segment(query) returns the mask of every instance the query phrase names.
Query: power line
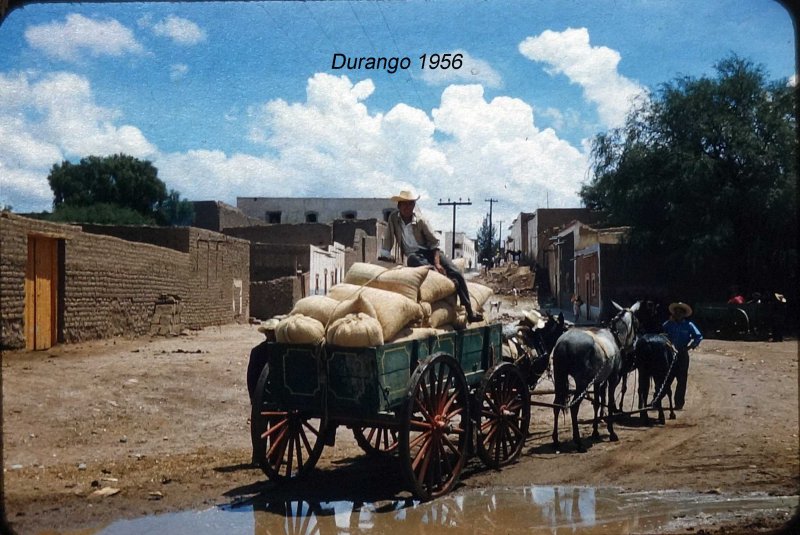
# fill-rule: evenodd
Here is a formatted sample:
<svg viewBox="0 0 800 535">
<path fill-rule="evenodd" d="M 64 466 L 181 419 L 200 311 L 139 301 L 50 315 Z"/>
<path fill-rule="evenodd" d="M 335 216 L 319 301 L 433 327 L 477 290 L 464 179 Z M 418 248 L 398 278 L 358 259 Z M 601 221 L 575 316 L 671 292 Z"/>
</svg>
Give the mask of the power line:
<svg viewBox="0 0 800 535">
<path fill-rule="evenodd" d="M 452 201 L 448 198 L 446 202 L 439 199 L 438 206 L 447 205 L 451 205 L 453 208 L 453 228 L 451 238 L 451 258 L 455 257 L 455 244 L 456 222 L 456 210 L 458 206 L 466 205 L 470 205 L 472 204 L 469 197 L 467 201 L 462 201 L 460 197 L 457 201 Z"/>
</svg>

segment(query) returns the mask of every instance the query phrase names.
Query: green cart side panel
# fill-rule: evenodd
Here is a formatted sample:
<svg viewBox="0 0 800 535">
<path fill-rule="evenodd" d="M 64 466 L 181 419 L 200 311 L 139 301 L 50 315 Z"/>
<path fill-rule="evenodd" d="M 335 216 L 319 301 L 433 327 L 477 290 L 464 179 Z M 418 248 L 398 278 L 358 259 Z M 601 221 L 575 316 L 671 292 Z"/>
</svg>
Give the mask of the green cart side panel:
<svg viewBox="0 0 800 535">
<path fill-rule="evenodd" d="M 401 405 L 405 398 L 412 367 L 416 362 L 419 344 L 415 341 L 405 342 L 361 349 L 339 348 L 329 348 L 328 371 L 328 409 L 333 416 L 338 413 L 349 417 L 370 416 L 392 410 Z"/>
<path fill-rule="evenodd" d="M 271 383 L 271 391 L 277 404 L 284 409 L 299 409 L 314 410 L 320 406 L 322 391 L 320 380 L 319 360 L 316 354 L 317 348 L 314 346 L 274 344 L 269 360 L 269 364 L 273 369 L 270 374 L 272 378 Z"/>
<path fill-rule="evenodd" d="M 328 410 L 332 412 L 342 411 L 352 415 L 375 413 L 378 409 L 379 403 L 379 385 L 377 381 L 376 348 L 360 348 L 356 349 L 340 348 L 329 348 L 327 366 L 328 388 Z"/>
<path fill-rule="evenodd" d="M 502 324 L 498 323 L 488 326 L 489 335 L 488 338 L 488 345 L 484 369 L 487 370 L 496 364 L 500 362 L 502 353 Z"/>
<path fill-rule="evenodd" d="M 460 351 L 458 358 L 469 385 L 473 386 L 479 382 L 483 376 L 484 371 L 483 367 L 487 336 L 486 337 L 487 329 L 482 327 L 478 328 L 469 329 L 459 332 L 459 339 L 458 344 Z"/>
<path fill-rule="evenodd" d="M 457 342 L 458 344 L 458 332 L 454 331 L 437 335 L 430 338 L 428 340 L 429 355 L 441 352 L 445 353 L 456 358 L 458 349 Z"/>
</svg>

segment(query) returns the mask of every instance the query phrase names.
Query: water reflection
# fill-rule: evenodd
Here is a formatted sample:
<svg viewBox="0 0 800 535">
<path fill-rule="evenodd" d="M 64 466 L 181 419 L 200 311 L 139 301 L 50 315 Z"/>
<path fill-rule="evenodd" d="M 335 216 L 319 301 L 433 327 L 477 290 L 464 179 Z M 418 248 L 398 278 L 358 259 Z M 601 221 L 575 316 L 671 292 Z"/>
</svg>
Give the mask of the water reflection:
<svg viewBox="0 0 800 535">
<path fill-rule="evenodd" d="M 496 533 L 513 534 L 581 535 L 684 532 L 756 513 L 772 518 L 785 518 L 787 522 L 798 506 L 798 496 L 780 497 L 761 495 L 742 496 L 688 493 L 675 491 L 627 493 L 611 488 L 527 486 L 518 488 L 486 489 L 455 493 L 425 504 L 411 499 L 371 502 L 333 501 L 327 502 L 271 500 L 268 496 L 259 496 L 238 507 L 233 505 L 197 512 L 184 512 L 116 522 L 97 531 L 106 535 L 161 533 L 199 535 L 225 533 L 264 535 L 282 534 L 291 535 L 350 535 L 386 533 L 490 535 Z"/>
<path fill-rule="evenodd" d="M 754 495 L 743 497 L 731 497 L 673 492 L 645 493 L 624 493 L 614 489 L 600 489 L 580 487 L 544 487 L 532 486 L 514 489 L 482 490 L 448 496 L 426 503 L 408 500 L 367 503 L 342 501 L 310 503 L 302 501 L 280 502 L 255 502 L 254 509 L 254 535 L 281 533 L 296 535 L 319 534 L 355 535 L 365 533 L 386 533 L 394 530 L 405 533 L 460 533 L 481 534 L 504 533 L 509 534 L 536 533 L 557 535 L 572 534 L 623 534 L 657 530 L 662 531 L 677 530 L 730 519 L 748 512 L 763 512 L 790 515 L 797 506 L 798 497 L 775 497 Z"/>
</svg>

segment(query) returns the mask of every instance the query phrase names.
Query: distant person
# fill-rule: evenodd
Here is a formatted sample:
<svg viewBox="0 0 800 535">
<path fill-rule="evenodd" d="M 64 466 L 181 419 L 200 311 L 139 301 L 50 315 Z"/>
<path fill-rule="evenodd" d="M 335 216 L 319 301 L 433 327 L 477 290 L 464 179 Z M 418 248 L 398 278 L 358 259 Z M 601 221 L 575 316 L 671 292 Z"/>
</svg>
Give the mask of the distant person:
<svg viewBox="0 0 800 535">
<path fill-rule="evenodd" d="M 519 293 L 517 288 L 515 287 L 517 286 L 513 286 L 512 289 L 512 305 L 517 307 L 518 303 L 518 297 Z"/>
<path fill-rule="evenodd" d="M 770 340 L 773 342 L 783 342 L 784 338 L 784 330 L 786 314 L 786 306 L 787 301 L 784 295 L 779 293 L 773 293 L 773 299 L 770 303 L 770 313 L 771 333 Z"/>
<path fill-rule="evenodd" d="M 573 295 L 572 300 L 574 317 L 576 322 L 579 320 L 581 312 L 581 306 L 584 304 L 580 295 Z"/>
<path fill-rule="evenodd" d="M 730 305 L 741 305 L 745 303 L 745 299 L 737 287 L 731 287 L 730 295 L 731 294 L 727 302 Z"/>
<path fill-rule="evenodd" d="M 455 283 L 457 294 L 462 305 L 466 309 L 468 322 L 478 322 L 484 319 L 482 314 L 473 311 L 466 282 L 462 274 L 449 258 L 439 248 L 439 241 L 435 236 L 426 220 L 415 210 L 417 201 L 420 197 L 409 191 L 402 191 L 397 195 L 393 196 L 391 200 L 397 203 L 397 209 L 390 214 L 384 237 L 385 249 L 381 249 L 380 254 L 382 258 L 391 258 L 391 253 L 395 243 L 399 244 L 402 255 L 406 257 L 406 263 L 409 267 L 430 266 L 438 272 L 450 278 Z"/>
<path fill-rule="evenodd" d="M 677 381 L 675 392 L 675 408 L 679 410 L 684 406 L 688 375 L 689 363 L 689 350 L 697 348 L 703 339 L 702 334 L 693 322 L 686 319 L 693 314 L 690 306 L 681 302 L 675 302 L 669 305 L 670 318 L 662 326 L 664 331 L 678 352 L 674 363 L 675 377 Z"/>
</svg>

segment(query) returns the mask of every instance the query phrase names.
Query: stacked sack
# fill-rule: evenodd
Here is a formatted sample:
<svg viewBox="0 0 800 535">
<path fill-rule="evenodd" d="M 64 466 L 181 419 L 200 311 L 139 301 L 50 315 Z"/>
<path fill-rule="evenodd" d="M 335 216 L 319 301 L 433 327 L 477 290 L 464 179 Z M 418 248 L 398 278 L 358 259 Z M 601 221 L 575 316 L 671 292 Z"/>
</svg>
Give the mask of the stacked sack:
<svg viewBox="0 0 800 535">
<path fill-rule="evenodd" d="M 428 337 L 436 334 L 466 327 L 466 315 L 464 307 L 457 304 L 455 285 L 450 279 L 427 267 L 398 267 L 390 269 L 368 263 L 355 263 L 348 271 L 343 282 L 332 287 L 327 296 L 310 296 L 299 300 L 289 315 L 279 320 L 274 329 L 276 342 L 292 344 L 318 344 L 322 342 L 341 347 L 367 347 Z M 469 282 L 468 286 L 473 310 L 480 311 L 493 292 L 489 287 Z"/>
</svg>

